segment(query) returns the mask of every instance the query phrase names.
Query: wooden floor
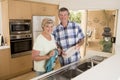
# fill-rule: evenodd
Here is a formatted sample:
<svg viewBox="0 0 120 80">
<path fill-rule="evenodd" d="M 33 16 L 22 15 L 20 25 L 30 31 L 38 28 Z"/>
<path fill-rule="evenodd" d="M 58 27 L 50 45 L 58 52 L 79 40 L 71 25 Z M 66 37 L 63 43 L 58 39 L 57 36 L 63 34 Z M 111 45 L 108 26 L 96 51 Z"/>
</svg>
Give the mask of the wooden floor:
<svg viewBox="0 0 120 80">
<path fill-rule="evenodd" d="M 30 73 L 24 74 L 22 75 L 8 80 L 30 80 L 32 78 L 36 76 L 35 72 L 28 72 Z"/>
</svg>

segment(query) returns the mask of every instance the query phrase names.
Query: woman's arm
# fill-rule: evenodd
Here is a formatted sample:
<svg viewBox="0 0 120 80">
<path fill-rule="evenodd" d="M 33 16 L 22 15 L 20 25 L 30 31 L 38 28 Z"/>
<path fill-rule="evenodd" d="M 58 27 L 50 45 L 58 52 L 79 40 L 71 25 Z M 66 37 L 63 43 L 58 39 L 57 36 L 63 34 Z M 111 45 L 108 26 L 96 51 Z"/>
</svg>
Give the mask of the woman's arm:
<svg viewBox="0 0 120 80">
<path fill-rule="evenodd" d="M 38 55 L 40 54 L 40 51 L 36 50 L 32 50 L 32 59 L 36 61 L 46 60 L 53 56 L 54 55 L 54 51 L 53 50 L 49 52 L 49 54 L 42 56 Z"/>
</svg>

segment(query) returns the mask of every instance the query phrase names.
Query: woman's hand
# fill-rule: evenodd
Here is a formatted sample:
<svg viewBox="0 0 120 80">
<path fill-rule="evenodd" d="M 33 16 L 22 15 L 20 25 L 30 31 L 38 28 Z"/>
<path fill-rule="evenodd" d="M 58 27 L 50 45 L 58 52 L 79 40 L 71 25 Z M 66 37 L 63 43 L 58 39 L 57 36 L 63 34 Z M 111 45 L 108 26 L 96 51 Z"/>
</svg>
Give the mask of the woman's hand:
<svg viewBox="0 0 120 80">
<path fill-rule="evenodd" d="M 61 48 L 57 48 L 58 52 L 58 55 L 61 55 L 62 51 L 62 49 Z"/>
<path fill-rule="evenodd" d="M 48 56 L 50 59 L 53 55 L 54 57 L 54 50 L 53 50 L 49 52 Z"/>
</svg>

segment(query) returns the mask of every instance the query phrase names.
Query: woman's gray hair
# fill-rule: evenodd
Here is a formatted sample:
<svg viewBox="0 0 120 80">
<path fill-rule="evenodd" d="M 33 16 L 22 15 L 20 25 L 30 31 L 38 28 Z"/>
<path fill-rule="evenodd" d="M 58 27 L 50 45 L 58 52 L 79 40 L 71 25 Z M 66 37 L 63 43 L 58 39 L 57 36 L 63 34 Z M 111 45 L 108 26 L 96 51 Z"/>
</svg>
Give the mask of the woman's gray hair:
<svg viewBox="0 0 120 80">
<path fill-rule="evenodd" d="M 54 27 L 54 21 L 52 19 L 48 18 L 44 18 L 42 21 L 42 25 L 41 23 L 42 28 L 50 24 L 53 24 Z"/>
</svg>

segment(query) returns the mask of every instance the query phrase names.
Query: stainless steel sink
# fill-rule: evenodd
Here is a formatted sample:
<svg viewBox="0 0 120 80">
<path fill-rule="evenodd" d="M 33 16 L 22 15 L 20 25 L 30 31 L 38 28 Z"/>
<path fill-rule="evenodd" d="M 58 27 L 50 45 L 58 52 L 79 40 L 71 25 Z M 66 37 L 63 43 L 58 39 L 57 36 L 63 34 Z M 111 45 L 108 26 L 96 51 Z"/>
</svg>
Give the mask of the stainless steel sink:
<svg viewBox="0 0 120 80">
<path fill-rule="evenodd" d="M 85 62 L 81 64 L 78 66 L 76 67 L 79 69 L 84 72 L 85 71 L 91 68 L 96 65 L 98 64 L 96 63 L 95 63 L 91 61 L 89 62 Z"/>
<path fill-rule="evenodd" d="M 107 58 L 108 57 L 98 56 L 94 56 L 88 59 L 84 62 L 77 66 L 78 69 L 84 72 L 85 71 L 93 67 L 101 62 Z"/>
<path fill-rule="evenodd" d="M 96 65 L 98 65 L 90 60 L 86 60 L 88 61 L 85 61 L 82 63 L 76 65 L 72 65 L 67 67 L 62 70 L 59 71 L 61 72 L 57 72 L 52 75 L 47 77 L 43 79 L 39 79 L 42 80 L 70 80 L 75 77 L 79 75 L 85 71 L 91 68 Z"/>
<path fill-rule="evenodd" d="M 69 70 L 68 70 L 62 73 L 61 76 L 62 76 L 69 80 L 72 78 L 73 78 L 82 73 L 82 72 L 77 69 L 71 69 Z"/>
<path fill-rule="evenodd" d="M 80 70 L 74 69 L 67 69 L 54 75 L 50 76 L 45 79 L 42 80 L 70 80 L 78 75 L 82 73 L 83 72 L 78 71 Z M 41 79 L 40 78 L 40 80 L 41 80 Z"/>
<path fill-rule="evenodd" d="M 64 66 L 56 71 L 51 73 L 51 74 L 45 76 L 39 79 L 42 80 L 70 80 L 75 77 L 79 75 L 85 71 L 95 66 L 105 59 L 107 58 L 105 57 L 98 56 L 94 56 L 90 58 L 82 62 L 83 63 L 79 62 L 71 63 L 71 64 Z"/>
</svg>

